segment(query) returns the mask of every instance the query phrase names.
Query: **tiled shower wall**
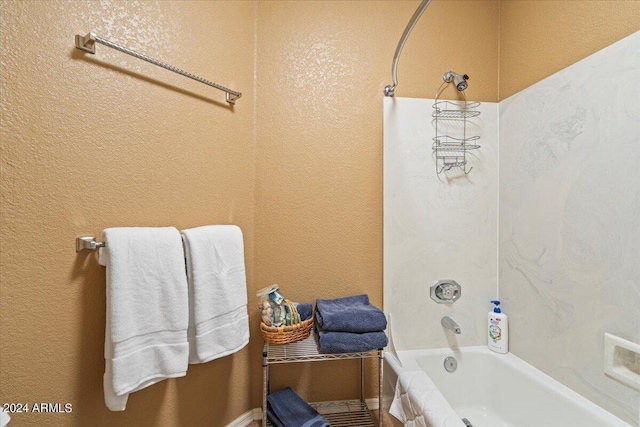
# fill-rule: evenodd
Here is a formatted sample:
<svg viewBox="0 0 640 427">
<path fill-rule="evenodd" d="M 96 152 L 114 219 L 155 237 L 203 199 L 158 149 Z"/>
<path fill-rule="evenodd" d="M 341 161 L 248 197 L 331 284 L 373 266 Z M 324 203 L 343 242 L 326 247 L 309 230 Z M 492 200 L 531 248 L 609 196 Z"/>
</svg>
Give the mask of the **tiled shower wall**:
<svg viewBox="0 0 640 427">
<path fill-rule="evenodd" d="M 433 99 L 386 98 L 384 108 L 384 307 L 391 314 L 395 345 L 400 349 L 429 348 L 485 344 L 486 315 L 499 278 L 499 292 L 510 321 L 510 351 L 634 426 L 639 424 L 640 394 L 603 375 L 603 336 L 605 331 L 640 343 L 640 120 L 640 33 L 636 33 L 497 104 L 484 103 L 477 127 L 482 147 L 469 161 L 474 168 L 467 177 L 436 174 L 431 148 Z M 463 285 L 463 297 L 452 306 L 435 304 L 429 297 L 429 288 L 437 279 L 455 279 Z M 448 314 L 462 326 L 462 335 L 455 336 L 443 330 L 438 321 Z"/>
<path fill-rule="evenodd" d="M 499 273 L 500 293 L 510 320 L 510 351 L 626 421 L 637 424 L 640 394 L 603 375 L 603 334 L 607 332 L 640 343 L 640 33 L 636 33 L 501 102 L 499 106 L 500 124 L 499 201 Z"/>
</svg>

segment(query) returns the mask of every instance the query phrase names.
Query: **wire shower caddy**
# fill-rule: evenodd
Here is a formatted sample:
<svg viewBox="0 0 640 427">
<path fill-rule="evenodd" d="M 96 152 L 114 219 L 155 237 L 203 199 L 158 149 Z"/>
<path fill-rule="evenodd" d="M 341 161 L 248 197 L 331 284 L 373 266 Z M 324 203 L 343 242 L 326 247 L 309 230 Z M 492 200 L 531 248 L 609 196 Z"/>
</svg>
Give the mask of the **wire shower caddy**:
<svg viewBox="0 0 640 427">
<path fill-rule="evenodd" d="M 468 152 L 480 148 L 476 141 L 480 140 L 480 135 L 470 135 L 467 128 L 468 120 L 480 115 L 478 108 L 481 102 L 473 101 L 467 101 L 464 92 L 460 92 L 463 97 L 463 101 L 438 100 L 449 82 L 444 82 L 439 88 L 435 98 L 432 116 L 435 123 L 435 135 L 432 146 L 435 155 L 437 175 L 458 167 L 467 175 L 474 167 L 468 167 Z"/>
</svg>

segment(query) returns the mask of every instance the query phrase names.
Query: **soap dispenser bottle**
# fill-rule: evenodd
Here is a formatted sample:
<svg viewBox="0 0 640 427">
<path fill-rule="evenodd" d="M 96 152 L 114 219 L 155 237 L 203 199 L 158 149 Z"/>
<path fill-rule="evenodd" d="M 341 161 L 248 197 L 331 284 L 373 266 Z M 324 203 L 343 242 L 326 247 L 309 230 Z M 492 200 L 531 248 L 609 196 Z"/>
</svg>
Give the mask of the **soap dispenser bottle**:
<svg viewBox="0 0 640 427">
<path fill-rule="evenodd" d="M 508 352 L 508 322 L 507 315 L 501 312 L 500 305 L 500 301 L 494 300 L 490 302 L 495 305 L 494 310 L 488 313 L 488 348 L 493 351 L 498 353 L 505 354 Z"/>
</svg>

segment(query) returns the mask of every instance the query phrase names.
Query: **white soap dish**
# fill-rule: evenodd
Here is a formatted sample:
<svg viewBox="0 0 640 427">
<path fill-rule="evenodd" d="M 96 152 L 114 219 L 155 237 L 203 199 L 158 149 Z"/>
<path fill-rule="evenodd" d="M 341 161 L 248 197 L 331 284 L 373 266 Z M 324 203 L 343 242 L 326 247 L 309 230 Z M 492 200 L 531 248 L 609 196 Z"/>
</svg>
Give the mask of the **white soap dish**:
<svg viewBox="0 0 640 427">
<path fill-rule="evenodd" d="M 604 349 L 604 371 L 606 375 L 619 382 L 637 391 L 640 391 L 640 344 L 635 343 L 605 332 Z"/>
</svg>

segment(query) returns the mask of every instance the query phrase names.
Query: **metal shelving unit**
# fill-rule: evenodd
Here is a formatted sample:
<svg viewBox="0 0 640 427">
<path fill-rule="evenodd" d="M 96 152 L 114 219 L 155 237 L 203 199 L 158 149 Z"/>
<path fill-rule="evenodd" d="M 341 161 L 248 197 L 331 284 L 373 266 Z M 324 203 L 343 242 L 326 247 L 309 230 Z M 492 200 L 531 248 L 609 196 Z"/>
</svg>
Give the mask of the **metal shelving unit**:
<svg viewBox="0 0 640 427">
<path fill-rule="evenodd" d="M 360 359 L 361 382 L 360 387 L 360 399 L 356 400 L 310 403 L 319 413 L 325 417 L 332 427 L 377 427 L 367 406 L 364 395 L 365 375 L 365 358 L 378 358 L 379 379 L 378 402 L 378 407 L 382 409 L 383 371 L 383 365 L 384 351 L 380 349 L 367 352 L 334 354 L 320 354 L 316 335 L 313 330 L 307 339 L 292 344 L 280 345 L 272 345 L 265 343 L 263 349 L 263 384 L 262 427 L 272 426 L 267 420 L 266 406 L 269 388 L 270 365 L 281 364 L 353 359 Z M 379 417 L 378 427 L 382 427 L 382 417 Z"/>
</svg>

